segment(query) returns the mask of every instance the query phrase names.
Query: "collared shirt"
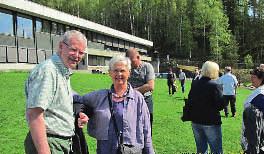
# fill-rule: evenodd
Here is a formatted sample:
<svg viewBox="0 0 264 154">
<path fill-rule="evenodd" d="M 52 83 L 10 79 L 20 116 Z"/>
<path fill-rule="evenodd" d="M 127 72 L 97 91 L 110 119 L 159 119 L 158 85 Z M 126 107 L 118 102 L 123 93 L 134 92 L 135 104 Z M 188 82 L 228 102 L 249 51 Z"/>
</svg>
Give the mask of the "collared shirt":
<svg viewBox="0 0 264 154">
<path fill-rule="evenodd" d="M 147 154 L 152 154 L 154 153 L 151 136 L 150 117 L 149 112 L 147 106 L 141 93 L 135 90 L 131 87 L 123 102 L 124 107 L 123 108 L 123 143 L 126 144 L 135 146 L 145 150 Z M 75 101 L 81 102 L 89 107 L 93 108 L 93 116 L 89 119 L 88 124 L 88 131 L 89 135 L 97 139 L 100 144 L 105 140 L 109 140 L 109 130 L 113 130 L 111 122 L 111 116 L 108 99 L 108 94 L 112 92 L 106 88 L 105 90 L 101 90 L 92 92 L 85 95 L 77 100 Z"/>
<path fill-rule="evenodd" d="M 235 90 L 238 83 L 237 79 L 234 75 L 229 72 L 230 73 L 227 73 L 219 78 L 218 83 L 221 84 L 222 84 L 223 88 L 223 95 L 235 95 Z"/>
<path fill-rule="evenodd" d="M 51 58 L 40 64 L 35 67 L 32 71 L 26 82 L 25 86 L 26 100 L 27 98 L 26 107 L 27 109 L 32 108 L 36 108 L 38 107 L 44 109 L 44 117 L 46 128 L 47 133 L 56 135 L 65 136 L 74 136 L 74 127 L 73 104 L 72 95 L 69 77 L 71 73 L 69 69 L 65 67 L 62 61 L 59 56 L 56 54 L 51 57 Z"/>
</svg>

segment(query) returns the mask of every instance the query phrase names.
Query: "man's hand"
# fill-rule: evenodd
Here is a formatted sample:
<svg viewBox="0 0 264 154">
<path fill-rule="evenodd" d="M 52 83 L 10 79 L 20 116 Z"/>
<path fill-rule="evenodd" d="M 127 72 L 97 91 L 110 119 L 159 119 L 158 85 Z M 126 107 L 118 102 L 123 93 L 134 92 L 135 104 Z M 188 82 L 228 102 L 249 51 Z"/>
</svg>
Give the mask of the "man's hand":
<svg viewBox="0 0 264 154">
<path fill-rule="evenodd" d="M 134 89 L 140 92 L 144 95 L 144 93 L 151 91 L 151 93 L 154 89 L 154 80 L 149 80 L 147 83 L 139 87 L 135 88 Z"/>
<path fill-rule="evenodd" d="M 89 119 L 87 115 L 81 112 L 79 113 L 78 124 L 79 128 L 83 128 L 84 125 L 87 124 L 87 123 Z"/>
</svg>

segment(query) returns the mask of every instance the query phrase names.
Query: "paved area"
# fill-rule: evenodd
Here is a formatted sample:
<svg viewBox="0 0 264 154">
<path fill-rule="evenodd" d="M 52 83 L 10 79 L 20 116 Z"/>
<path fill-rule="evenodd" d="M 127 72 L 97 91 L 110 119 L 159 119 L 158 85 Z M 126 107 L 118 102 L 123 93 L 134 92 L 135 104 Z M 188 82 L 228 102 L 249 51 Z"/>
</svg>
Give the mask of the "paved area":
<svg viewBox="0 0 264 154">
<path fill-rule="evenodd" d="M 29 71 L 35 67 L 35 64 L 19 63 L 0 63 L 0 71 L 17 71 L 15 70 L 24 71 Z"/>
</svg>

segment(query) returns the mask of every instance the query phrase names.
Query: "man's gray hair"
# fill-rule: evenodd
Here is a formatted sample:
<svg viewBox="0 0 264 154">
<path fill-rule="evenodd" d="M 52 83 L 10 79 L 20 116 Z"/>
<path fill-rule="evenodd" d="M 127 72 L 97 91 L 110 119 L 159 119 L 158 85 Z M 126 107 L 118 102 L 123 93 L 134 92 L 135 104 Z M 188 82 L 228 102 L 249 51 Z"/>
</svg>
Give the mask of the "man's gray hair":
<svg viewBox="0 0 264 154">
<path fill-rule="evenodd" d="M 70 39 L 73 37 L 77 38 L 79 40 L 84 42 L 85 43 L 85 47 L 87 47 L 87 39 L 84 34 L 83 34 L 80 32 L 76 30 L 69 30 L 71 31 L 66 31 L 62 37 L 61 41 L 64 42 L 68 44 Z"/>
<path fill-rule="evenodd" d="M 112 57 L 109 63 L 109 71 L 113 70 L 114 69 L 114 65 L 119 62 L 122 62 L 127 68 L 129 71 L 131 68 L 131 63 L 130 59 L 126 57 L 121 55 L 117 55 L 117 56 Z"/>
<path fill-rule="evenodd" d="M 217 79 L 219 76 L 219 65 L 217 63 L 210 61 L 206 61 L 203 65 L 201 71 L 201 75 L 205 77 L 209 77 L 211 79 Z"/>
</svg>

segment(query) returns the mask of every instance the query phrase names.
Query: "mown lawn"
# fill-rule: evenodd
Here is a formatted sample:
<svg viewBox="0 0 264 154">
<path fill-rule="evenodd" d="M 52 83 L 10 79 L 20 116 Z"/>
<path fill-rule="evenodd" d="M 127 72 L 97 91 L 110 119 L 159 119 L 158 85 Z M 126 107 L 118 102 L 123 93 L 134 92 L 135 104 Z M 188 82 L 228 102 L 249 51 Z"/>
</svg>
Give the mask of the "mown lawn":
<svg viewBox="0 0 264 154">
<path fill-rule="evenodd" d="M 155 83 L 154 102 L 154 118 L 153 139 L 155 150 L 157 154 L 165 154 L 184 153 L 186 152 L 191 153 L 196 151 L 194 140 L 190 124 L 190 122 L 183 123 L 180 119 L 182 113 L 183 99 L 189 93 L 182 94 L 179 88 L 175 96 L 169 96 L 167 90 L 166 80 L 162 79 L 157 79 Z M 21 72 L 10 72 L 6 73 L 0 72 L 0 81 L 2 85 L 0 88 L 0 154 L 24 154 L 23 143 L 25 136 L 28 131 L 27 125 L 25 119 L 25 106 L 24 83 L 29 73 Z M 240 141 L 241 121 L 243 106 L 243 102 L 250 93 L 250 91 L 239 87 L 237 97 L 237 118 L 228 118 L 222 117 L 223 148 L 225 153 L 235 153 L 233 154 L 241 153 Z M 81 73 L 76 73 L 71 77 L 73 89 L 82 94 L 95 90 L 103 88 L 107 88 L 110 86 L 111 82 L 110 78 L 106 75 L 101 75 Z M 87 136 L 88 141 L 91 154 L 95 154 L 95 141 Z M 187 82 L 187 93 L 190 87 L 190 82 Z M 178 83 L 178 87 L 180 87 L 179 82 Z M 221 114 L 224 115 L 223 111 Z"/>
</svg>

